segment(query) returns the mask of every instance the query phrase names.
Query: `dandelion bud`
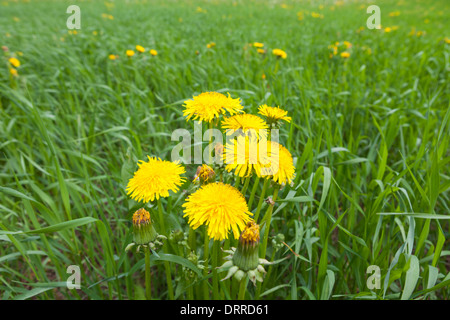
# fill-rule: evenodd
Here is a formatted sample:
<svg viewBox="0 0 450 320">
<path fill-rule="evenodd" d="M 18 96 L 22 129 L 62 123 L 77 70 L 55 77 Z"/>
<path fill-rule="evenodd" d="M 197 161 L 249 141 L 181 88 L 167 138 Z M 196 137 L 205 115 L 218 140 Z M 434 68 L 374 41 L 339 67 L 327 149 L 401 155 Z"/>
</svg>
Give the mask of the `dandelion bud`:
<svg viewBox="0 0 450 320">
<path fill-rule="evenodd" d="M 244 271 L 248 271 L 257 268 L 259 261 L 258 251 L 260 235 L 259 234 L 259 226 L 253 221 L 248 222 L 245 230 L 241 234 L 239 239 L 239 243 L 236 250 L 232 260 L 234 264 Z"/>
<path fill-rule="evenodd" d="M 153 226 L 149 212 L 142 208 L 134 213 L 132 218 L 133 222 L 133 226 L 134 242 L 138 245 L 147 245 L 151 243 L 157 239 L 158 235 Z"/>
<path fill-rule="evenodd" d="M 193 181 L 196 182 L 200 182 L 202 185 L 210 182 L 214 181 L 215 175 L 215 173 L 213 169 L 209 166 L 205 164 L 201 165 L 203 166 L 198 166 L 196 173 L 196 174 Z"/>
</svg>

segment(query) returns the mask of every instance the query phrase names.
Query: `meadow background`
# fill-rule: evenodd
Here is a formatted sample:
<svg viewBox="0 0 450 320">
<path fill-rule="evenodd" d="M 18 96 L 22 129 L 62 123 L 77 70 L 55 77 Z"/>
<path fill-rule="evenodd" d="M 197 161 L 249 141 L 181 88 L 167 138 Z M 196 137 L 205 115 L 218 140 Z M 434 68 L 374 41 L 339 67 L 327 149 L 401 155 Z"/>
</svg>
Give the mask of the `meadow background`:
<svg viewBox="0 0 450 320">
<path fill-rule="evenodd" d="M 280 140 L 293 154 L 297 172 L 294 184 L 281 190 L 275 208 L 270 236 L 285 235 L 285 245 L 269 246 L 267 259 L 285 259 L 273 267 L 264 282 L 260 299 L 449 299 L 450 291 L 449 193 L 450 187 L 450 80 L 449 40 L 450 3 L 446 1 L 168 1 L 0 1 L 0 44 L 10 50 L 1 52 L 0 71 L 0 299 L 140 299 L 143 295 L 143 256 L 123 252 L 132 238 L 130 217 L 138 205 L 126 197 L 125 184 L 137 168 L 136 161 L 150 155 L 169 160 L 172 148 L 179 142 L 171 141 L 171 132 L 178 128 L 194 129 L 182 116 L 182 102 L 204 91 L 217 91 L 241 98 L 246 112 L 255 113 L 262 103 L 287 109 L 293 121 L 282 127 Z M 166 217 L 171 230 L 189 230 L 179 205 L 186 196 L 181 192 L 162 203 L 172 209 Z M 156 299 L 167 299 L 162 262 L 153 256 L 154 294 Z M 66 8 L 73 3 L 81 7 L 81 31 L 68 32 Z M 82 289 L 66 289 L 66 267 L 80 265 Z M 366 9 L 371 3 L 381 7 L 381 29 L 368 30 Z M 368 265 L 378 265 L 381 270 L 381 288 L 370 290 L 366 285 Z M 350 57 L 331 56 L 330 44 L 351 42 Z M 171 268 L 196 270 L 181 253 Z M 184 281 L 174 279 L 176 298 L 185 299 Z M 125 52 L 140 44 L 148 50 L 127 59 Z M 13 76 L 8 58 L 16 57 L 21 64 Z M 286 51 L 287 59 L 279 59 L 271 54 L 274 47 Z M 192 179 L 198 164 L 186 165 L 188 179 Z M 265 54 L 258 53 L 252 42 L 264 42 Z M 254 298 L 255 291 L 249 287 L 247 298 Z M 149 55 L 150 48 L 158 51 L 156 56 Z M 109 60 L 111 54 L 118 55 L 118 60 Z"/>
</svg>

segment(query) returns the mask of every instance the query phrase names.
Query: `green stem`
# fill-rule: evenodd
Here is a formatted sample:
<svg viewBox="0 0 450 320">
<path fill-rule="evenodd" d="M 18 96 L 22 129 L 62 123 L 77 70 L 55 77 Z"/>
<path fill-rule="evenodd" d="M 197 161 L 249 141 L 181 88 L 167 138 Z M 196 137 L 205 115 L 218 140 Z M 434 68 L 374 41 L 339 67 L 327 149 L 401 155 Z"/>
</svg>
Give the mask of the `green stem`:
<svg viewBox="0 0 450 320">
<path fill-rule="evenodd" d="M 274 190 L 273 197 L 273 204 L 271 204 L 267 210 L 265 215 L 263 219 L 264 220 L 266 225 L 263 240 L 263 244 L 261 248 L 261 258 L 265 258 L 270 228 L 272 217 L 272 215 L 274 204 L 277 198 L 280 186 L 278 185 L 277 185 Z"/>
<path fill-rule="evenodd" d="M 240 176 L 236 176 L 235 183 L 235 188 L 238 188 L 240 184 Z"/>
<path fill-rule="evenodd" d="M 245 198 L 245 194 L 247 190 L 251 177 L 249 175 L 246 179 L 242 189 L 241 192 L 244 196 Z"/>
<path fill-rule="evenodd" d="M 174 300 L 174 295 L 172 281 L 170 264 L 167 260 L 164 263 L 165 270 L 168 289 L 168 295 L 170 300 Z M 160 223 L 161 233 L 167 237 L 165 226 L 163 211 L 161 201 L 161 199 L 158 199 L 157 201 L 159 217 Z M 165 242 L 163 246 L 164 251 L 168 251 L 167 242 Z"/>
<path fill-rule="evenodd" d="M 204 233 L 204 265 L 203 274 L 205 278 L 208 274 L 208 270 L 209 248 L 209 237 L 207 233 L 207 229 L 205 226 Z M 203 292 L 204 298 L 205 300 L 209 300 L 209 295 L 208 280 L 206 279 L 204 280 L 203 281 Z"/>
<path fill-rule="evenodd" d="M 147 300 L 151 300 L 151 280 L 150 261 L 150 248 L 146 248 L 145 251 L 145 280 L 146 292 L 146 296 Z"/>
<path fill-rule="evenodd" d="M 251 211 L 254 198 L 256 192 L 258 188 L 259 184 L 260 177 L 258 176 L 257 176 L 254 183 L 251 193 L 248 203 L 248 207 L 250 211 Z"/>
<path fill-rule="evenodd" d="M 189 228 L 188 242 L 191 250 L 195 252 L 196 252 L 196 236 L 195 231 L 191 228 Z"/>
<path fill-rule="evenodd" d="M 259 216 L 263 201 L 264 201 L 265 194 L 269 184 L 270 180 L 266 178 L 264 181 L 263 189 L 261 193 L 260 197 L 255 214 L 254 219 L 257 223 Z"/>
<path fill-rule="evenodd" d="M 213 241 L 212 258 L 212 262 L 213 282 L 213 294 L 214 300 L 218 300 L 220 299 L 219 294 L 219 285 L 217 267 L 218 267 L 220 252 L 220 241 Z"/>
<path fill-rule="evenodd" d="M 238 296 L 238 300 L 244 300 L 245 298 L 246 289 L 247 285 L 247 277 L 246 277 L 242 279 L 240 283 Z"/>
</svg>

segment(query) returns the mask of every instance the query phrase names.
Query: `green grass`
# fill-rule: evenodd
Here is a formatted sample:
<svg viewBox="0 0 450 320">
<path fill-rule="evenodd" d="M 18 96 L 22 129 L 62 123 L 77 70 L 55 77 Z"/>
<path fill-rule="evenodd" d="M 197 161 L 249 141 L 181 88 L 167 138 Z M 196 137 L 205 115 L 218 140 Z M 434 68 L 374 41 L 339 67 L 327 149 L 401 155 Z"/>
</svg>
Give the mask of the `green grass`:
<svg viewBox="0 0 450 320">
<path fill-rule="evenodd" d="M 293 121 L 281 128 L 280 139 L 294 157 L 296 172 L 295 183 L 280 190 L 273 212 L 266 259 L 283 260 L 270 268 L 258 295 L 263 299 L 448 299 L 450 278 L 449 208 L 450 204 L 450 78 L 450 50 L 448 24 L 449 2 L 443 1 L 379 1 L 382 28 L 399 26 L 391 32 L 364 29 L 368 17 L 366 1 L 333 4 L 324 0 L 324 8 L 305 2 L 284 1 L 285 7 L 257 1 L 168 1 L 116 1 L 112 8 L 102 2 L 76 1 L 81 9 L 82 29 L 75 35 L 68 34 L 66 7 L 74 3 L 58 1 L 1 1 L 0 6 L 0 45 L 9 47 L 0 64 L 0 299 L 132 299 L 144 297 L 144 255 L 125 254 L 124 248 L 132 241 L 131 214 L 140 206 L 126 197 L 125 188 L 139 161 L 148 155 L 168 159 L 177 141 L 171 141 L 172 130 L 193 127 L 182 115 L 182 102 L 203 91 L 227 92 L 242 99 L 246 113 L 256 113 L 259 104 L 278 105 L 289 111 Z M 202 272 L 187 259 L 187 252 L 171 239 L 168 254 L 151 255 L 153 299 L 168 299 L 163 261 L 170 260 L 176 298 L 188 298 L 187 285 L 202 283 Z M 186 195 L 182 192 L 163 200 L 167 229 L 189 231 L 180 206 Z M 66 289 L 67 266 L 80 265 L 82 289 Z M 329 44 L 351 41 L 350 58 L 330 57 Z M 370 264 L 381 268 L 381 289 L 369 290 L 366 284 Z M 127 59 L 124 52 L 138 45 L 159 51 L 154 58 L 147 53 Z M 9 74 L 8 59 L 12 54 L 21 61 L 18 78 Z M 203 254 L 203 233 L 194 233 L 199 260 Z M 224 298 L 236 298 L 236 284 L 221 291 Z M 267 52 L 262 56 L 248 43 L 263 42 Z M 286 51 L 287 59 L 278 59 L 270 53 L 275 47 Z M 272 245 L 272 240 L 279 232 L 285 236 L 285 244 Z M 188 179 L 192 178 L 198 164 L 186 165 Z M 246 298 L 253 298 L 259 292 L 249 284 Z M 189 270 L 198 276 L 192 282 L 183 280 Z M 412 29 L 426 32 L 423 36 L 409 35 Z M 119 54 L 119 60 L 109 61 L 108 54 Z M 311 17 L 311 12 L 323 13 L 324 19 Z M 102 17 L 102 12 L 115 16 L 113 20 Z M 259 202 L 260 184 L 253 206 Z M 206 46 L 210 41 L 217 45 L 209 50 Z M 393 18 L 388 13 L 397 11 L 401 14 Z M 263 202 L 261 218 L 268 204 Z M 203 297 L 194 289 L 195 299 Z M 266 195 L 274 193 L 271 185 Z M 297 18 L 303 10 L 303 21 Z M 199 6 L 207 13 L 197 12 Z"/>
</svg>

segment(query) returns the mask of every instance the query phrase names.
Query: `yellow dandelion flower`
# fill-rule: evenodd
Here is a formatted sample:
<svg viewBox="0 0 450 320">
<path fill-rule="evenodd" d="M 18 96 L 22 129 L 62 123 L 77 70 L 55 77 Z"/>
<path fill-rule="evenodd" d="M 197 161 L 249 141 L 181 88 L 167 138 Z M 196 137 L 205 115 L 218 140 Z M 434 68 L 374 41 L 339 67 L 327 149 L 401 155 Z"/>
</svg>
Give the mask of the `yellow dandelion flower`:
<svg viewBox="0 0 450 320">
<path fill-rule="evenodd" d="M 273 49 L 272 53 L 276 56 L 280 58 L 286 59 L 287 57 L 287 53 L 284 51 L 280 49 Z"/>
<path fill-rule="evenodd" d="M 226 165 L 225 169 L 230 173 L 233 169 L 238 177 L 249 177 L 254 171 L 259 178 L 261 175 L 261 166 L 270 164 L 269 153 L 265 150 L 260 150 L 262 145 L 268 141 L 265 139 L 261 142 L 259 142 L 255 139 L 249 137 L 239 136 L 228 142 L 225 146 L 223 155 L 223 159 Z"/>
<path fill-rule="evenodd" d="M 126 53 L 127 56 L 130 57 L 134 56 L 135 52 L 132 50 L 127 50 Z"/>
<path fill-rule="evenodd" d="M 450 44 L 450 38 L 445 37 L 444 40 L 445 43 Z"/>
<path fill-rule="evenodd" d="M 141 53 L 145 52 L 145 48 L 139 45 L 136 45 L 136 50 Z"/>
<path fill-rule="evenodd" d="M 16 69 L 12 68 L 9 69 L 11 75 L 16 76 L 18 76 L 18 73 Z"/>
<path fill-rule="evenodd" d="M 348 52 L 343 52 L 339 55 L 343 58 L 345 58 L 345 59 L 350 57 L 350 53 Z"/>
<path fill-rule="evenodd" d="M 111 60 L 115 60 L 119 57 L 117 55 L 111 54 L 107 57 Z"/>
<path fill-rule="evenodd" d="M 239 238 L 239 231 L 245 229 L 246 223 L 251 220 L 247 204 L 243 195 L 237 189 L 230 185 L 218 182 L 205 185 L 188 197 L 183 205 L 184 209 L 184 217 L 188 217 L 188 222 L 194 230 L 203 225 L 207 226 L 207 232 L 210 239 L 219 240 L 227 239 L 230 231 L 232 231 L 235 239 Z"/>
<path fill-rule="evenodd" d="M 257 48 L 261 48 L 265 46 L 264 45 L 263 43 L 255 42 L 254 41 L 253 46 Z"/>
<path fill-rule="evenodd" d="M 265 137 L 267 136 L 267 132 L 268 126 L 266 122 L 258 116 L 250 114 L 239 114 L 231 117 L 225 118 L 224 119 L 221 124 L 223 129 L 236 130 L 234 131 L 241 130 L 247 135 L 258 137 L 261 135 Z"/>
<path fill-rule="evenodd" d="M 391 27 L 387 27 L 383 30 L 387 33 L 388 33 L 392 31 L 392 28 Z"/>
<path fill-rule="evenodd" d="M 287 114 L 288 112 L 284 110 L 279 107 L 270 107 L 264 104 L 264 105 L 260 106 L 258 110 L 259 110 L 258 113 L 266 117 L 267 121 L 267 122 L 271 123 L 276 122 L 280 120 L 283 120 L 289 122 L 291 121 L 291 117 L 288 117 Z"/>
<path fill-rule="evenodd" d="M 261 166 L 261 176 L 269 176 L 277 183 L 281 185 L 290 184 L 295 177 L 295 168 L 293 164 L 293 159 L 291 154 L 285 147 L 278 143 L 273 141 L 269 141 L 267 148 L 268 158 L 271 161 L 267 164 Z"/>
<path fill-rule="evenodd" d="M 266 79 L 266 75 L 264 74 L 263 73 L 261 77 L 263 81 L 264 80 Z"/>
<path fill-rule="evenodd" d="M 133 177 L 129 181 L 126 190 L 127 194 L 133 199 L 137 201 L 149 202 L 162 197 L 169 197 L 169 191 L 177 192 L 180 186 L 186 179 L 180 176 L 185 173 L 185 169 L 180 164 L 173 162 L 162 160 L 158 158 L 152 158 L 148 156 L 148 162 L 140 161 L 138 162 L 139 169 L 135 172 Z"/>
<path fill-rule="evenodd" d="M 258 53 L 263 54 L 265 53 L 265 50 L 264 49 L 258 48 L 257 51 Z"/>
<path fill-rule="evenodd" d="M 16 58 L 13 57 L 9 58 L 9 60 L 10 64 L 14 66 L 16 68 L 18 68 L 20 65 L 20 61 Z"/>
<path fill-rule="evenodd" d="M 158 53 L 156 50 L 152 49 L 149 51 L 152 56 L 156 56 Z"/>
<path fill-rule="evenodd" d="M 186 100 L 183 105 L 185 108 L 182 114 L 189 120 L 192 118 L 194 120 L 210 122 L 217 118 L 222 114 L 229 113 L 232 115 L 242 112 L 243 107 L 240 98 L 232 99 L 228 93 L 228 97 L 220 93 L 214 92 L 206 92 L 192 98 L 194 99 Z"/>
<path fill-rule="evenodd" d="M 207 48 L 212 48 L 216 46 L 216 43 L 215 42 L 211 42 L 207 44 Z"/>
</svg>

